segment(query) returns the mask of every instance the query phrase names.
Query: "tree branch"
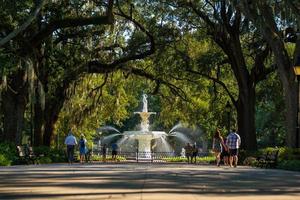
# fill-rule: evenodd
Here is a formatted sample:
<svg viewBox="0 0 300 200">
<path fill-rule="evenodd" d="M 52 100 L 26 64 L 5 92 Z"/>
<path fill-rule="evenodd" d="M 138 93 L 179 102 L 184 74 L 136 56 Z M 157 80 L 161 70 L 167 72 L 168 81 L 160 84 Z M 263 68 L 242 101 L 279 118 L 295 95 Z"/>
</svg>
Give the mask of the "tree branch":
<svg viewBox="0 0 300 200">
<path fill-rule="evenodd" d="M 208 79 L 213 81 L 213 82 L 217 83 L 224 88 L 224 89 L 230 98 L 234 105 L 235 103 L 236 105 L 236 101 L 234 97 L 230 92 L 228 88 L 227 88 L 225 83 L 216 78 L 210 76 L 204 73 L 203 73 L 189 69 L 187 69 L 187 71 L 193 74 L 196 74 L 204 77 Z"/>
<path fill-rule="evenodd" d="M 73 18 L 67 18 L 60 20 L 54 20 L 49 22 L 44 29 L 43 29 L 38 33 L 30 39 L 30 42 L 33 47 L 37 46 L 43 39 L 47 37 L 55 31 L 62 28 L 75 27 L 79 26 L 92 25 L 109 25 L 114 23 L 112 7 L 113 5 L 113 0 L 109 0 L 107 11 L 105 16 L 100 16 L 81 18 L 83 17 Z"/>
<path fill-rule="evenodd" d="M 140 30 L 146 34 L 149 39 L 150 44 L 150 48 L 144 52 L 137 54 L 130 55 L 120 58 L 116 60 L 111 63 L 102 63 L 99 61 L 95 60 L 88 63 L 88 73 L 96 73 L 111 72 L 115 70 L 119 67 L 121 67 L 118 65 L 134 60 L 143 59 L 151 55 L 155 52 L 155 43 L 154 38 L 151 33 L 137 21 L 133 19 L 122 11 L 118 3 L 118 1 L 116 1 L 120 12 L 120 14 L 116 13 L 118 15 L 125 18 L 126 19 L 133 22 Z"/>
<path fill-rule="evenodd" d="M 46 0 L 41 0 L 39 5 L 38 5 L 34 11 L 22 25 L 17 29 L 16 29 L 0 41 L 0 47 L 7 43 L 8 42 L 19 34 L 27 28 L 37 16 L 42 8 L 45 1 Z"/>
</svg>

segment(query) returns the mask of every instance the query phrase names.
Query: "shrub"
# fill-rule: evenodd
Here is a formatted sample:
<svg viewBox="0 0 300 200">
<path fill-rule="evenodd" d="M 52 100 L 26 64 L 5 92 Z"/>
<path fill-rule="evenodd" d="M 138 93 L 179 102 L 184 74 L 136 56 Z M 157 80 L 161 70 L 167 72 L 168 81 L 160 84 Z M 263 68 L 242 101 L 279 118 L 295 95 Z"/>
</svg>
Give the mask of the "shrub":
<svg viewBox="0 0 300 200">
<path fill-rule="evenodd" d="M 12 160 L 8 159 L 5 155 L 1 154 L 0 155 L 0 166 L 10 166 L 12 162 Z"/>
<path fill-rule="evenodd" d="M 58 149 L 53 149 L 49 147 L 45 146 L 40 146 L 38 147 L 34 147 L 34 151 L 36 155 L 44 155 L 42 156 L 50 158 L 51 162 L 64 162 L 66 161 L 65 156 L 64 150 Z"/>
<path fill-rule="evenodd" d="M 40 164 L 47 164 L 52 163 L 52 161 L 50 157 L 40 157 L 38 161 Z"/>
<path fill-rule="evenodd" d="M 0 165 L 1 165 L 5 166 L 10 165 L 14 163 L 18 160 L 17 154 L 16 147 L 15 145 L 11 143 L 6 143 L 0 143 L 0 154 L 1 156 L 0 161 Z"/>
<path fill-rule="evenodd" d="M 266 147 L 268 148 L 261 149 L 259 150 L 260 154 L 265 154 L 270 151 L 272 151 L 279 150 L 278 159 L 279 161 L 290 160 L 298 160 L 300 159 L 299 154 L 300 156 L 300 149 L 291 148 L 287 147 L 273 148 L 275 147 Z"/>
<path fill-rule="evenodd" d="M 296 171 L 300 171 L 300 160 L 286 160 L 279 162 L 278 167 L 280 169 L 292 170 Z"/>
<path fill-rule="evenodd" d="M 257 159 L 254 157 L 248 157 L 244 159 L 243 164 L 243 165 L 252 166 L 256 166 L 257 162 Z"/>
</svg>

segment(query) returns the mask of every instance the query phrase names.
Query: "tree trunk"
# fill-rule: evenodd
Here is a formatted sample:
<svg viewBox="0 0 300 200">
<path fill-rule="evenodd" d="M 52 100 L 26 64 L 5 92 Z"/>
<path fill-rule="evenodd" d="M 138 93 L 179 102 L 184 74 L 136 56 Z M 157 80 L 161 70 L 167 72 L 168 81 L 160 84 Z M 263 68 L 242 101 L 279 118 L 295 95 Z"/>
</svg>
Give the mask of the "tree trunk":
<svg viewBox="0 0 300 200">
<path fill-rule="evenodd" d="M 43 142 L 45 146 L 49 146 L 49 148 L 52 142 L 53 144 L 54 138 L 54 127 L 55 123 L 57 120 L 57 118 L 51 118 L 51 117 L 45 121 L 45 126 Z"/>
<path fill-rule="evenodd" d="M 43 137 L 45 124 L 44 123 L 44 110 L 41 105 L 41 98 L 36 91 L 36 100 L 34 104 L 34 146 L 38 146 L 43 145 Z"/>
<path fill-rule="evenodd" d="M 27 102 L 28 98 L 27 97 L 28 92 L 27 91 L 27 86 L 25 78 L 25 72 L 22 70 L 20 70 L 13 75 L 9 77 L 8 88 L 2 92 L 2 108 L 4 117 L 3 122 L 4 131 L 3 136 L 4 134 L 4 140 L 8 141 L 13 142 L 18 145 L 22 143 L 22 133 L 24 125 L 24 115 Z"/>
<path fill-rule="evenodd" d="M 48 96 L 52 96 L 52 98 L 46 98 L 45 103 L 46 107 L 45 108 L 45 125 L 43 141 L 44 145 L 49 146 L 53 143 L 55 134 L 54 133 L 54 126 L 58 119 L 59 115 L 60 112 L 66 99 L 66 98 L 65 94 L 70 82 L 66 81 L 67 83 L 63 83 L 61 87 L 57 87 L 54 94 L 50 95 L 46 95 L 46 97 Z"/>
<path fill-rule="evenodd" d="M 241 147 L 242 149 L 251 150 L 257 150 L 257 143 L 255 127 L 255 88 L 251 88 L 246 90 L 242 90 L 239 95 L 239 98 L 237 102 L 237 112 L 238 130 L 238 134 L 240 135 L 242 143 L 241 142 Z"/>
<path fill-rule="evenodd" d="M 45 117 L 45 126 L 44 133 L 43 142 L 45 146 L 49 146 L 53 143 L 55 138 L 53 137 L 55 136 L 54 131 L 54 126 L 58 119 L 59 114 L 63 106 L 64 100 L 65 99 L 61 99 L 60 102 L 54 105 L 50 105 L 50 107 L 53 109 L 49 110 L 46 110 Z M 49 104 L 48 105 L 49 107 Z"/>
</svg>

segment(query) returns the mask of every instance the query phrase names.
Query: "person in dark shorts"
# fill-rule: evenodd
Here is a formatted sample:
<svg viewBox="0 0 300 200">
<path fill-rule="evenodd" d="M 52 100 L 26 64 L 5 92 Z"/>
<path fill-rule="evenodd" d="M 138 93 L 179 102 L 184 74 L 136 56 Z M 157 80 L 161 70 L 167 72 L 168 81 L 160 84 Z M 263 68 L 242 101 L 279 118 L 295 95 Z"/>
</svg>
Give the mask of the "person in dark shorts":
<svg viewBox="0 0 300 200">
<path fill-rule="evenodd" d="M 107 146 L 105 143 L 102 147 L 102 161 L 105 162 L 106 162 L 106 156 L 107 150 Z"/>
<path fill-rule="evenodd" d="M 229 163 L 231 167 L 237 167 L 238 159 L 238 150 L 240 146 L 241 142 L 241 139 L 239 135 L 237 134 L 235 129 L 231 130 L 233 131 L 227 136 L 226 146 L 227 145 L 229 149 Z"/>
<path fill-rule="evenodd" d="M 195 163 L 196 165 L 196 160 L 198 153 L 198 149 L 196 145 L 194 144 L 192 148 L 192 152 L 191 163 Z"/>
<path fill-rule="evenodd" d="M 187 159 L 188 164 L 189 163 L 192 163 L 192 157 L 193 149 L 191 145 L 189 144 L 191 143 L 187 143 L 185 147 L 184 146 L 185 151 L 185 155 Z"/>
<path fill-rule="evenodd" d="M 116 161 L 116 158 L 118 153 L 117 150 L 118 152 L 118 147 L 116 143 L 113 143 L 112 146 L 112 160 L 115 161 Z"/>
<path fill-rule="evenodd" d="M 222 148 L 221 154 L 220 156 L 220 160 L 223 161 L 224 165 L 228 165 L 229 164 L 229 160 L 227 159 L 229 159 L 229 155 L 228 148 L 226 145 L 226 140 L 228 139 L 224 138 L 224 142 L 222 144 L 221 142 Z"/>
</svg>

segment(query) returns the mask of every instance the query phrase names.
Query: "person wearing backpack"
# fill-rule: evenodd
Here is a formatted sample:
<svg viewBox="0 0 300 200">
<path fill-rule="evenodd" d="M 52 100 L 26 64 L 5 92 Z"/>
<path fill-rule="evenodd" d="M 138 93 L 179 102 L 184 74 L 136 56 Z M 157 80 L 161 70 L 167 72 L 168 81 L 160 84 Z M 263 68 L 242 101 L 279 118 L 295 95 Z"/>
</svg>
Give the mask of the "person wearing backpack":
<svg viewBox="0 0 300 200">
<path fill-rule="evenodd" d="M 84 162 L 84 160 L 87 146 L 86 148 L 86 145 L 87 141 L 84 136 L 85 135 L 81 134 L 81 137 L 78 144 L 79 144 L 80 159 L 80 163 L 83 164 Z"/>
</svg>

